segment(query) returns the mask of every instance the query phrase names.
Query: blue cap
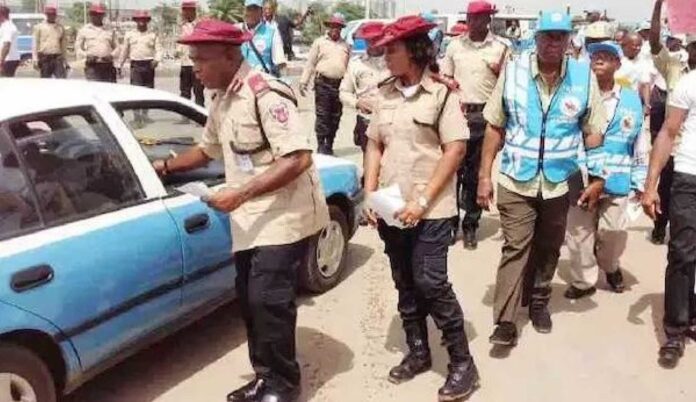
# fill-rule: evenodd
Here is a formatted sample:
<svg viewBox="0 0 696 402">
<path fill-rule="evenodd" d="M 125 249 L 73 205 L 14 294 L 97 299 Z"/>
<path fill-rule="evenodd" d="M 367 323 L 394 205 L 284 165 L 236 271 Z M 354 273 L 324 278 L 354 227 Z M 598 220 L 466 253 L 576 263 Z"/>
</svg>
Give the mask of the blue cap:
<svg viewBox="0 0 696 402">
<path fill-rule="evenodd" d="M 605 41 L 603 42 L 590 44 L 587 49 L 590 55 L 594 55 L 595 53 L 602 52 L 606 52 L 614 55 L 619 58 L 623 58 L 623 53 L 621 48 L 616 42 L 610 41 Z"/>
<path fill-rule="evenodd" d="M 436 22 L 436 19 L 434 14 L 430 12 L 422 12 L 420 16 L 425 20 L 432 23 Z"/>
<path fill-rule="evenodd" d="M 539 21 L 539 25 L 537 31 L 538 32 L 555 31 L 572 32 L 572 23 L 570 15 L 564 12 L 560 11 L 547 11 L 542 13 Z"/>
<path fill-rule="evenodd" d="M 246 7 L 254 6 L 262 8 L 263 6 L 263 0 L 245 0 L 244 5 Z"/>
</svg>

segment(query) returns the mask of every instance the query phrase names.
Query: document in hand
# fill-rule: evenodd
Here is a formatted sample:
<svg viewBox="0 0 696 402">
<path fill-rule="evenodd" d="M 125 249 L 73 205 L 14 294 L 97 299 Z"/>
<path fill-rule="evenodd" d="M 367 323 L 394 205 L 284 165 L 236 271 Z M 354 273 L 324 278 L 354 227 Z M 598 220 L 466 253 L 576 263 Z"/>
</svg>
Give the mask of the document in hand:
<svg viewBox="0 0 696 402">
<path fill-rule="evenodd" d="M 381 189 L 370 194 L 367 200 L 367 206 L 379 216 L 387 225 L 399 228 L 405 228 L 405 225 L 400 221 L 394 217 L 395 213 L 404 208 L 406 204 L 402 196 L 400 189 L 398 185 L 392 185 L 392 186 Z"/>
<path fill-rule="evenodd" d="M 696 8 L 693 0 L 668 0 L 667 3 L 669 22 L 670 28 L 673 33 L 696 33 Z"/>
<path fill-rule="evenodd" d="M 212 196 L 214 192 L 203 182 L 198 181 L 196 182 L 191 182 L 181 186 L 177 187 L 176 186 L 176 190 L 186 193 L 199 198 L 204 201 L 208 199 Z"/>
</svg>

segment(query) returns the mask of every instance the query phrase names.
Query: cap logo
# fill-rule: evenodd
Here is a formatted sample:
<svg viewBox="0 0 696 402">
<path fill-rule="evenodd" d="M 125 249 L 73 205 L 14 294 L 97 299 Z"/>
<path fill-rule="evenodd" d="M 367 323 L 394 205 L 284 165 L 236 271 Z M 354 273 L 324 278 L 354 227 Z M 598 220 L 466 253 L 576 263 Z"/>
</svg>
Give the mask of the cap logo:
<svg viewBox="0 0 696 402">
<path fill-rule="evenodd" d="M 551 16 L 551 21 L 554 22 L 561 22 L 563 19 L 563 15 L 560 13 L 553 13 Z"/>
</svg>

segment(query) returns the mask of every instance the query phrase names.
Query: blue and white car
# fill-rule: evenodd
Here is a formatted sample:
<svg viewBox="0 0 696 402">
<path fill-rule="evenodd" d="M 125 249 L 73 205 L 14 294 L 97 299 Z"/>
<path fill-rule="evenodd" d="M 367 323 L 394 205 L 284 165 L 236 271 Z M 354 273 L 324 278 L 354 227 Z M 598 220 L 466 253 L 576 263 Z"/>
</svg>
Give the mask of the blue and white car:
<svg viewBox="0 0 696 402">
<path fill-rule="evenodd" d="M 177 191 L 175 187 L 191 181 L 203 181 L 212 186 L 223 185 L 223 169 L 219 162 L 189 173 L 168 176 L 164 183 L 151 167 L 150 160 L 180 152 L 200 139 L 207 112 L 195 104 L 168 93 L 131 86 L 74 81 L 5 79 L 0 84 L 0 299 L 0 401 L 54 402 L 98 373 L 140 349 L 208 313 L 233 298 L 235 273 L 228 217 L 211 209 L 197 198 Z M 340 279 L 347 242 L 356 229 L 362 193 L 356 164 L 327 156 L 315 156 L 332 219 L 328 227 L 312 242 L 312 252 L 300 274 L 304 288 L 318 293 L 330 289 Z M 144 113 L 146 124 L 133 124 L 135 113 Z"/>
</svg>

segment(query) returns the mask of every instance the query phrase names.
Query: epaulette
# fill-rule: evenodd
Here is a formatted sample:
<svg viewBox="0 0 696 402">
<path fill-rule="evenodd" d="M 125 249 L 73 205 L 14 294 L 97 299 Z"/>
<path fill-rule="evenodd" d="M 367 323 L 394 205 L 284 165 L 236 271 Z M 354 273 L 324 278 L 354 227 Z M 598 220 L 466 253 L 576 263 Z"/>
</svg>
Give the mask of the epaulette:
<svg viewBox="0 0 696 402">
<path fill-rule="evenodd" d="M 270 86 L 266 79 L 260 74 L 256 74 L 248 79 L 248 84 L 252 92 L 257 96 L 269 90 L 270 90 Z"/>
<path fill-rule="evenodd" d="M 378 88 L 381 88 L 386 85 L 393 83 L 396 79 L 396 77 L 395 76 L 391 76 L 387 78 L 378 83 Z"/>
</svg>

